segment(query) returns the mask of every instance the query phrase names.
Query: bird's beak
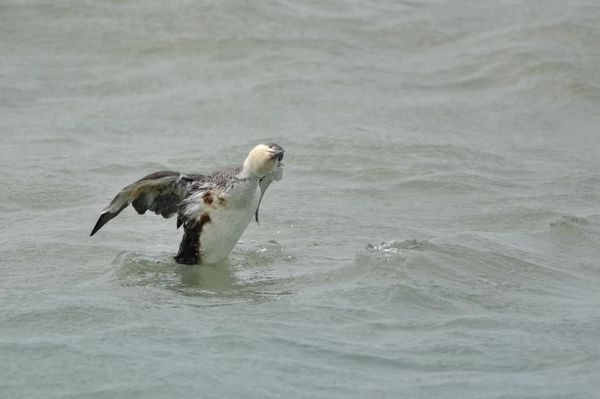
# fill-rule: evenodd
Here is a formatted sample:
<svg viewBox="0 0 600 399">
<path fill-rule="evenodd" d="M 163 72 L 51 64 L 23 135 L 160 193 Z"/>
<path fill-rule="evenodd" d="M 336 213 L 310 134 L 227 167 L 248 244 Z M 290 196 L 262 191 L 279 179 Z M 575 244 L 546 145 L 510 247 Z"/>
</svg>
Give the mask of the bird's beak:
<svg viewBox="0 0 600 399">
<path fill-rule="evenodd" d="M 274 150 L 270 152 L 272 161 L 273 160 L 276 160 L 281 161 L 283 158 L 285 150 L 281 148 L 277 149 L 274 149 Z"/>
</svg>

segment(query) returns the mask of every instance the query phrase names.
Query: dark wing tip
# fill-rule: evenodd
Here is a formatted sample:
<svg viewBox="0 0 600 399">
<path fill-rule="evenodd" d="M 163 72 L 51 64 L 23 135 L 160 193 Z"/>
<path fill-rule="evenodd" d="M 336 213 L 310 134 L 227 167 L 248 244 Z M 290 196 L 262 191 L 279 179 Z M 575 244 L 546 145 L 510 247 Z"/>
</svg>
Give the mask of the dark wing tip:
<svg viewBox="0 0 600 399">
<path fill-rule="evenodd" d="M 109 212 L 104 212 L 106 213 L 101 214 L 92 231 L 90 234 L 90 238 L 92 236 L 102 227 L 116 215 Z"/>
<path fill-rule="evenodd" d="M 257 224 L 259 224 L 259 218 L 258 216 L 259 210 L 257 207 L 257 210 L 255 212 L 255 219 Z"/>
</svg>

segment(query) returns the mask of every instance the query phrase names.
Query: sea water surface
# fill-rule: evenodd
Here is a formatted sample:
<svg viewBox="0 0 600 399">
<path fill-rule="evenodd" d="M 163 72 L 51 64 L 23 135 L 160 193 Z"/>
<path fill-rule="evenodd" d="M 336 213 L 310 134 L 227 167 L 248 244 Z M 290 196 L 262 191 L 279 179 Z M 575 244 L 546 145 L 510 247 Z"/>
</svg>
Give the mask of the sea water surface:
<svg viewBox="0 0 600 399">
<path fill-rule="evenodd" d="M 0 397 L 11 398 L 594 398 L 600 391 L 600 6 L 596 0 L 498 1 L 295 0 L 259 1 L 65 1 L 3 0 L 0 4 Z M 89 233 L 101 211 L 121 187 L 151 172 L 167 169 L 200 173 L 242 162 L 250 148 L 261 142 L 276 142 L 286 148 L 286 178 L 271 186 L 261 205 L 261 225 L 251 224 L 225 265 L 182 267 L 172 261 L 181 236 L 174 221 L 126 210 L 91 239 Z"/>
</svg>

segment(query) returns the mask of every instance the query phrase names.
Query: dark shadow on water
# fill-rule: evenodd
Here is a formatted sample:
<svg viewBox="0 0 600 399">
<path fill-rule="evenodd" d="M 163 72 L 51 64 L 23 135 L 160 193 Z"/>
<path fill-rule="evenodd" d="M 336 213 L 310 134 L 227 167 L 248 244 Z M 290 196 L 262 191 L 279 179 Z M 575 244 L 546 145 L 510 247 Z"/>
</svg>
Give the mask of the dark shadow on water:
<svg viewBox="0 0 600 399">
<path fill-rule="evenodd" d="M 205 289 L 217 292 L 221 292 L 230 291 L 238 288 L 234 282 L 232 274 L 228 264 L 224 263 L 216 265 L 206 265 L 184 266 L 178 265 L 178 270 L 181 280 L 180 288 L 194 288 Z"/>
</svg>

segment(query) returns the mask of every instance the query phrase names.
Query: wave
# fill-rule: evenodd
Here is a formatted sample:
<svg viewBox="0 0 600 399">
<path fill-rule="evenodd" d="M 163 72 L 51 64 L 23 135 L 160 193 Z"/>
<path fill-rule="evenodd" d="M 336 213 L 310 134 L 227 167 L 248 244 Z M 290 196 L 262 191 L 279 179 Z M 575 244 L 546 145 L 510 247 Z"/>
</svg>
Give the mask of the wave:
<svg viewBox="0 0 600 399">
<path fill-rule="evenodd" d="M 556 262 L 554 254 L 545 252 L 546 243 L 541 243 L 535 236 L 503 234 L 468 233 L 427 240 L 387 241 L 369 245 L 358 253 L 352 265 L 340 272 L 344 277 L 340 279 L 347 290 L 358 289 L 363 296 L 379 296 L 386 301 L 395 301 L 405 306 L 411 306 L 458 311 L 468 308 L 498 312 L 512 311 L 518 313 L 524 311 L 533 306 L 542 308 L 551 313 L 552 298 L 542 305 L 538 301 L 542 298 L 572 297 L 576 290 L 590 290 L 591 286 L 582 281 L 579 271 Z"/>
</svg>

